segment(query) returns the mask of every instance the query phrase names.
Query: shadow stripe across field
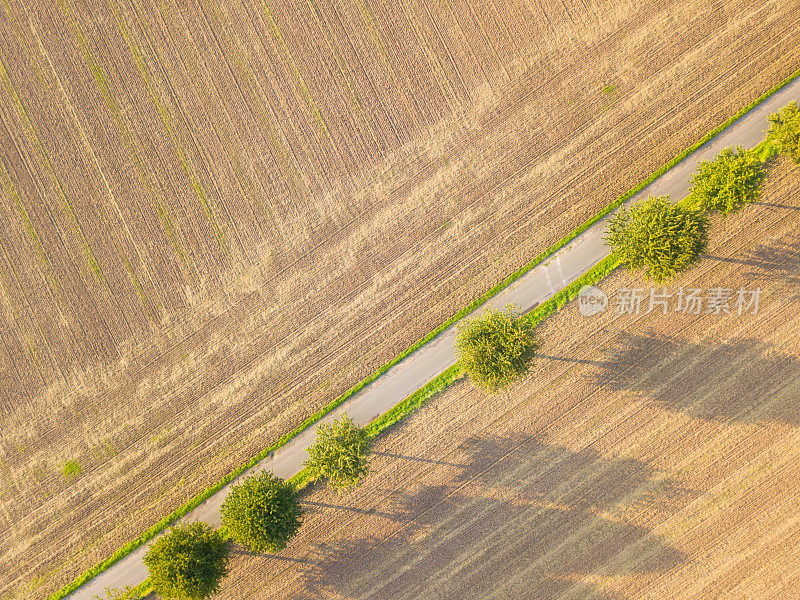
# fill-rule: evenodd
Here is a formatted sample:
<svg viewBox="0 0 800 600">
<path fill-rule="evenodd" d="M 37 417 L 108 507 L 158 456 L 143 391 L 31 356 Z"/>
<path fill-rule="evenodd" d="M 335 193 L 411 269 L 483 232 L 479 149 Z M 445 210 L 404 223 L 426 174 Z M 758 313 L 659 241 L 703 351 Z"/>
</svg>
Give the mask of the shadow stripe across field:
<svg viewBox="0 0 800 600">
<path fill-rule="evenodd" d="M 319 421 L 328 422 L 346 413 L 360 425 L 364 425 L 387 411 L 456 363 L 455 349 L 456 323 L 367 386 L 360 392 Z M 607 221 L 615 213 L 611 213 L 588 229 L 542 264 L 534 268 L 489 301 L 484 306 L 492 308 L 513 304 L 525 312 L 546 301 L 607 256 L 610 250 L 602 243 Z M 700 161 L 711 159 L 724 148 L 740 145 L 751 149 L 764 139 L 768 115 L 779 110 L 792 100 L 800 100 L 800 80 L 799 78 L 747 113 L 722 133 L 705 144 L 628 200 L 626 206 L 651 195 L 669 195 L 676 200 L 688 195 L 690 178 Z M 67 597 L 76 600 L 90 600 L 95 594 L 103 594 L 106 587 L 136 586 L 147 578 L 147 570 L 142 561 L 152 539 Z M 286 479 L 298 472 L 307 456 L 306 450 L 314 440 L 315 430 L 309 427 L 275 453 L 246 472 L 243 476 L 267 469 Z M 215 524 L 220 522 L 220 507 L 235 480 L 215 494 L 183 518 L 182 523 L 200 520 Z"/>
</svg>

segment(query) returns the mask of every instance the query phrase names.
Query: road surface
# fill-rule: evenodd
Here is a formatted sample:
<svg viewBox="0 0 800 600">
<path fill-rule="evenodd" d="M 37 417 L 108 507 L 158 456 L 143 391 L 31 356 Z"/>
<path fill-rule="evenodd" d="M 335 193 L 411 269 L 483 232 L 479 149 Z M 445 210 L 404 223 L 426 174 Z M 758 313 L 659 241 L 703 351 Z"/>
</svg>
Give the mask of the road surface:
<svg viewBox="0 0 800 600">
<path fill-rule="evenodd" d="M 326 422 L 338 417 L 345 411 L 358 425 L 365 425 L 423 386 L 455 363 L 455 347 L 456 323 L 387 372 L 320 421 Z M 602 243 L 607 221 L 612 213 L 579 236 L 540 265 L 530 271 L 484 305 L 495 309 L 512 303 L 525 312 L 546 301 L 609 254 L 609 249 Z M 710 160 L 722 149 L 739 145 L 750 149 L 763 140 L 768 126 L 767 115 L 780 109 L 792 100 L 800 101 L 800 78 L 741 118 L 731 127 L 703 146 L 626 202 L 627 206 L 648 196 L 670 195 L 674 201 L 688 195 L 690 177 L 701 160 Z M 68 596 L 72 600 L 89 600 L 96 594 L 103 594 L 106 587 L 136 586 L 146 579 L 148 572 L 142 561 L 150 543 L 144 545 Z M 241 477 L 266 469 L 285 479 L 298 472 L 307 457 L 306 449 L 313 443 L 315 433 L 313 425 Z M 184 517 L 181 522 L 204 521 L 213 524 L 220 523 L 220 507 L 235 480 Z"/>
</svg>

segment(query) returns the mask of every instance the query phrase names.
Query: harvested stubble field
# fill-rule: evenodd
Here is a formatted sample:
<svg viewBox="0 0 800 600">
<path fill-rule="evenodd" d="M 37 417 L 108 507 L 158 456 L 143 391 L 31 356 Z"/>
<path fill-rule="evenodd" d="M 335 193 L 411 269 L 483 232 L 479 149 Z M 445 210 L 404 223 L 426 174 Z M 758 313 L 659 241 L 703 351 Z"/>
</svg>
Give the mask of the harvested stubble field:
<svg viewBox="0 0 800 600">
<path fill-rule="evenodd" d="M 253 455 L 599 209 L 800 65 L 800 3 L 790 0 L 711 2 L 470 1 L 381 3 L 374 0 L 311 2 L 6 1 L 0 4 L 0 387 L 0 597 L 44 597 Z"/>
<path fill-rule="evenodd" d="M 581 316 L 574 302 L 539 327 L 544 346 L 533 374 L 513 390 L 493 398 L 475 390 L 467 381 L 459 382 L 378 440 L 371 476 L 360 490 L 339 496 L 320 486 L 305 494 L 306 522 L 291 547 L 276 557 L 237 554 L 220 598 L 499 599 L 637 599 L 786 598 L 796 596 L 800 567 L 800 404 L 800 168 L 783 161 L 773 170 L 764 202 L 715 225 L 708 259 L 668 288 L 762 288 L 758 314 L 688 315 L 671 312 L 643 314 Z M 618 272 L 601 283 L 606 292 L 650 285 L 626 272 Z"/>
</svg>

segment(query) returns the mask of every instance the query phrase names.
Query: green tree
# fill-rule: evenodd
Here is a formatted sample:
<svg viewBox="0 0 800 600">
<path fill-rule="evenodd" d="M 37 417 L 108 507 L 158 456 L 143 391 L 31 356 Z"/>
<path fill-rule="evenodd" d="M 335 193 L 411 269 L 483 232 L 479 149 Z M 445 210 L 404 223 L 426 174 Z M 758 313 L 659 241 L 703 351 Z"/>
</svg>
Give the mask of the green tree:
<svg viewBox="0 0 800 600">
<path fill-rule="evenodd" d="M 297 532 L 302 522 L 303 511 L 298 501 L 298 493 L 293 485 L 276 476 L 271 472 L 263 472 L 246 478 L 240 485 L 234 486 L 221 506 L 222 522 L 225 528 L 239 543 L 253 551 L 260 552 L 277 552 L 285 548 L 288 542 Z"/>
<path fill-rule="evenodd" d="M 319 425 L 316 430 L 317 434 L 316 441 L 308 450 L 309 458 L 305 463 L 315 480 L 324 476 L 333 487 L 339 489 L 360 484 L 367 475 L 369 468 L 370 443 L 364 430 L 355 425 L 345 414 L 341 419 Z"/>
<path fill-rule="evenodd" d="M 605 239 L 619 259 L 633 269 L 643 268 L 647 278 L 659 283 L 664 283 L 692 266 L 707 248 L 709 223 L 707 215 L 701 211 L 688 210 L 670 202 L 666 197 L 651 197 L 628 210 L 623 207 L 611 221 Z"/>
<path fill-rule="evenodd" d="M 190 600 L 202 600 L 218 591 L 221 580 L 227 573 L 227 565 L 230 549 L 220 532 L 213 529 L 206 523 L 195 522 L 187 525 L 172 527 L 170 531 L 154 542 L 144 557 L 144 563 L 148 567 L 153 587 L 162 597 Z"/>
<path fill-rule="evenodd" d="M 762 162 L 754 152 L 737 147 L 735 151 L 729 148 L 724 149 L 713 161 L 702 161 L 692 180 L 690 196 L 702 209 L 708 211 L 717 210 L 726 215 L 731 212 L 740 209 L 745 203 L 757 201 L 761 194 L 761 185 L 765 176 Z"/>
<path fill-rule="evenodd" d="M 800 163 L 800 111 L 796 101 L 793 101 L 777 113 L 773 113 L 768 117 L 770 125 L 768 136 L 774 143 L 780 153 L 788 154 L 795 162 Z"/>
<path fill-rule="evenodd" d="M 481 317 L 468 321 L 460 326 L 457 339 L 457 347 L 460 363 L 475 384 L 493 393 L 508 386 L 524 377 L 528 371 L 539 345 L 534 335 L 534 326 L 527 320 L 522 318 L 518 310 L 511 306 L 506 306 L 504 310 L 496 311 L 487 310 Z"/>
</svg>

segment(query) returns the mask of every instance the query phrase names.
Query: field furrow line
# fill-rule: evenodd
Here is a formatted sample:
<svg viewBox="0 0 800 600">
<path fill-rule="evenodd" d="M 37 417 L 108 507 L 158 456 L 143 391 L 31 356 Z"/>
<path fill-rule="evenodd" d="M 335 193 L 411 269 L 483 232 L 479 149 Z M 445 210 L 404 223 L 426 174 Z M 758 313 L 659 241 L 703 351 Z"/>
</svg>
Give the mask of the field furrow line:
<svg viewBox="0 0 800 600">
<path fill-rule="evenodd" d="M 263 0 L 259 4 L 261 17 L 272 40 L 270 46 L 276 50 L 277 58 L 280 62 L 276 64 L 275 59 L 271 61 L 273 69 L 278 72 L 278 64 L 283 64 L 288 67 L 289 73 L 286 77 L 288 81 L 295 81 L 290 87 L 302 99 L 307 111 L 312 116 L 312 122 L 317 131 L 308 136 L 299 136 L 298 145 L 302 145 L 301 139 L 307 138 L 317 143 L 325 156 L 316 158 L 322 165 L 314 165 L 314 171 L 325 183 L 319 182 L 319 192 L 323 193 L 325 186 L 330 189 L 334 187 L 329 174 L 329 166 L 332 171 L 333 164 L 327 151 L 325 141 L 332 141 L 329 131 L 313 98 L 305 83 L 294 59 L 288 48 L 267 4 L 267 0 Z M 313 152 L 304 149 L 310 163 L 314 164 Z M 264 34 L 259 30 L 259 37 L 264 41 Z M 283 95 L 289 105 L 289 98 Z M 278 93 L 273 86 L 273 93 Z M 324 136 L 320 140 L 319 133 Z"/>
<path fill-rule="evenodd" d="M 294 76 L 296 84 L 299 88 L 304 99 L 318 126 L 328 139 L 332 141 L 328 128 L 306 84 L 291 52 L 287 46 L 279 29 L 273 17 L 266 0 L 262 0 L 260 5 L 267 22 L 268 27 L 279 50 Z"/>
<path fill-rule="evenodd" d="M 518 411 L 519 406 L 511 408 L 508 414 L 512 414 Z M 744 328 L 742 329 L 752 327 L 752 322 L 749 322 L 741 327 Z M 576 342 L 574 346 L 577 350 L 584 346 L 581 344 Z M 793 221 L 794 217 L 789 216 L 783 221 Z M 283 573 L 278 573 L 274 578 L 283 578 Z M 535 397 L 540 393 L 531 393 L 529 397 Z M 589 334 L 593 338 L 597 333 L 596 331 Z M 684 329 L 686 330 L 690 329 L 691 325 L 687 325 Z M 763 233 L 766 233 L 770 229 L 766 229 Z M 765 239 L 763 238 L 759 237 L 759 239 Z M 649 429 L 644 427 L 643 429 Z M 572 367 L 573 369 L 576 367 Z M 699 276 L 702 277 L 702 275 Z M 680 375 L 677 376 L 680 377 Z"/>
<path fill-rule="evenodd" d="M 9 303 L 9 307 L 12 312 L 13 318 L 11 325 L 21 326 L 25 328 L 31 327 L 37 331 L 37 338 L 46 349 L 52 371 L 58 376 L 65 380 L 65 374 L 61 365 L 58 361 L 49 338 L 45 333 L 30 300 L 26 286 L 21 282 L 13 261 L 9 255 L 8 248 L 4 242 L 0 242 L 4 258 L 8 269 L 12 274 L 16 286 L 23 301 L 27 314 L 24 319 L 19 315 L 12 301 L 6 274 L 2 276 L 3 282 L 4 294 Z M 52 380 L 52 375 L 47 377 L 42 374 L 42 366 L 37 354 L 30 346 L 32 344 L 29 340 L 29 354 L 34 356 L 40 378 L 40 383 L 44 386 Z M 29 397 L 41 386 L 26 386 L 25 389 L 29 392 Z M 13 340 L 12 328 L 10 328 L 5 337 Z"/>
<path fill-rule="evenodd" d="M 226 202 L 219 186 L 219 177 L 215 171 L 214 166 L 217 161 L 213 160 L 206 147 L 212 147 L 216 145 L 203 143 L 198 141 L 199 134 L 204 128 L 196 126 L 175 97 L 176 105 L 181 114 L 182 121 L 186 128 L 186 133 L 191 146 L 192 154 L 199 157 L 200 165 L 210 174 L 205 177 L 210 181 L 218 200 L 217 204 L 221 213 L 226 217 L 229 225 L 227 229 L 236 241 L 240 255 L 252 266 L 251 256 L 247 252 L 241 238 L 242 232 L 237 225 L 237 220 L 233 218 L 228 207 L 231 201 Z M 198 63 L 205 74 L 204 79 L 210 83 L 216 83 L 209 67 L 202 54 L 197 53 Z M 222 98 L 217 95 L 217 106 L 209 110 L 222 110 L 230 124 L 231 120 Z M 208 90 L 216 95 L 217 85 L 209 85 L 203 93 L 206 94 Z M 221 135 L 216 125 L 208 129 L 218 135 Z M 194 24 L 184 22 L 187 27 L 187 31 L 194 29 Z M 212 100 L 208 105 L 212 106 L 216 103 Z M 241 186 L 237 179 L 240 191 L 242 191 Z M 197 28 L 199 32 L 206 28 Z M 212 36 L 216 42 L 216 37 L 212 32 Z M 231 266 L 236 263 L 231 259 Z M 216 122 L 213 118 L 208 122 Z M 198 5 L 202 14 L 203 9 Z M 205 13 L 202 18 L 206 19 Z"/>
<path fill-rule="evenodd" d="M 404 136 L 400 134 L 400 129 L 395 115 L 387 109 L 383 100 L 384 96 L 379 89 L 379 84 L 376 80 L 374 71 L 368 68 L 361 54 L 357 49 L 353 40 L 352 30 L 349 26 L 350 21 L 343 18 L 333 2 L 331 8 L 338 29 L 343 32 L 342 38 L 349 49 L 349 52 L 357 63 L 362 77 L 368 86 L 372 101 L 378 108 L 383 117 L 390 127 L 396 144 L 402 144 L 405 140 Z M 386 148 L 390 144 L 386 143 L 382 148 L 382 152 L 386 157 Z"/>
<path fill-rule="evenodd" d="M 276 222 L 272 213 L 272 207 L 265 204 L 265 199 L 268 195 L 263 185 L 262 179 L 256 171 L 255 163 L 262 159 L 254 159 L 247 150 L 248 144 L 243 143 L 233 130 L 236 128 L 233 119 L 221 97 L 219 105 L 224 112 L 231 131 L 218 131 L 218 135 L 225 137 L 224 145 L 230 148 L 237 147 L 237 151 L 229 159 L 238 184 L 245 198 L 244 203 L 250 211 L 261 232 L 261 238 L 276 243 Z M 240 47 L 232 47 L 227 35 L 223 38 L 226 42 L 224 50 L 218 35 L 214 34 L 215 42 L 219 50 L 219 55 L 225 63 L 228 72 L 238 92 L 239 99 L 233 103 L 238 115 L 252 121 L 245 126 L 252 131 L 258 130 L 258 121 L 265 116 L 251 105 L 240 80 L 230 63 L 232 59 L 238 68 L 244 68 Z M 207 9 L 212 10 L 217 21 L 221 22 L 227 18 L 221 11 L 222 7 L 213 3 Z M 268 132 L 272 146 L 276 143 L 273 123 L 267 123 Z M 244 154 L 247 167 L 243 166 L 239 154 Z M 274 148 L 270 147 L 270 154 L 275 164 Z M 266 217 L 269 228 L 264 226 L 263 217 Z M 237 222 L 229 213 L 228 218 L 233 223 Z M 253 141 L 252 146 L 258 148 L 258 143 Z M 222 28 L 228 32 L 228 23 Z M 212 102 L 212 110 L 217 107 Z M 261 191 L 256 191 L 256 184 Z M 255 210 L 256 205 L 261 213 Z M 206 15 L 206 21 L 210 23 Z M 203 11 L 207 10 L 199 7 Z"/>
<path fill-rule="evenodd" d="M 136 145 L 131 145 L 130 151 L 139 177 L 147 190 L 163 230 L 166 234 L 179 260 L 180 267 L 192 284 L 197 284 L 199 273 L 196 265 L 187 254 L 186 241 L 176 228 L 167 206 L 162 203 L 153 187 L 152 178 Z M 115 13 L 117 26 L 131 53 L 134 58 L 139 74 L 149 89 L 150 79 L 145 59 L 136 45 L 132 35 L 124 19 L 115 6 Z M 160 115 L 164 109 L 161 105 L 157 104 L 157 109 Z"/>
<path fill-rule="evenodd" d="M 352 105 L 346 98 L 347 94 L 343 87 L 352 92 L 347 81 L 342 87 L 334 68 L 328 68 L 331 55 L 318 51 L 314 51 L 315 61 L 311 65 L 300 57 L 307 55 L 305 45 L 295 42 L 299 46 L 295 62 L 299 72 L 301 65 L 315 91 L 314 96 L 320 104 L 320 110 L 329 115 L 339 114 L 344 115 Z M 370 156 L 365 150 L 362 133 L 350 115 L 332 122 L 336 124 L 327 129 L 328 139 L 338 159 L 340 170 L 345 176 L 351 190 L 357 189 L 355 178 L 364 165 L 370 163 Z M 308 40 L 309 51 L 312 43 L 316 49 L 319 43 L 310 23 L 320 24 L 312 6 L 312 13 L 308 19 L 300 19 L 292 40 Z M 286 0 L 288 10 L 295 15 L 303 15 L 303 0 L 293 4 L 293 0 Z M 347 189 L 346 182 L 340 182 L 338 186 Z M 305 7 L 309 6 L 308 0 L 305 0 Z"/>
<path fill-rule="evenodd" d="M 66 290 L 76 291 L 67 286 L 65 288 L 53 273 L 57 288 L 56 296 L 51 295 L 55 311 L 58 313 L 61 322 L 67 322 L 67 318 L 61 309 L 61 302 L 63 301 L 65 305 L 69 305 L 71 301 Z M 2 119 L 3 129 L 8 135 L 24 166 L 28 176 L 35 185 L 37 180 L 34 178 L 32 169 L 25 155 L 21 154 L 18 142 L 14 136 L 12 136 L 7 124 L 6 117 L 4 114 Z M 65 242 L 56 224 L 49 207 L 45 204 L 44 206 L 46 215 L 55 233 L 56 239 L 55 241 L 58 246 L 65 248 Z M 69 331 L 72 335 L 70 341 L 75 349 L 77 338 L 73 329 L 74 321 L 70 321 L 70 326 Z M 84 337 L 86 335 L 86 331 L 81 320 L 78 318 L 77 323 Z M 68 362 L 68 357 L 62 357 L 58 360 L 59 368 Z M 51 266 L 55 268 L 54 263 L 50 261 Z M 85 284 L 85 280 L 81 279 L 81 283 Z M 41 188 L 36 191 L 41 194 Z M 63 340 L 63 329 L 61 335 Z M 9 181 L 11 176 L 9 173 Z"/>
<path fill-rule="evenodd" d="M 111 283 L 104 273 L 92 247 L 88 240 L 83 226 L 64 188 L 64 184 L 58 176 L 48 156 L 45 154 L 48 166 L 52 173 L 59 188 L 59 192 L 62 199 L 63 208 L 74 230 L 77 234 L 83 247 L 90 265 L 116 315 L 120 317 L 127 331 L 127 336 L 121 332 L 120 338 L 130 337 L 134 336 L 134 328 L 129 319 L 128 311 L 121 309 L 119 302 L 120 300 L 111 287 Z M 85 41 L 79 29 L 72 29 L 82 50 L 85 50 Z M 119 341 L 113 346 L 118 358 L 122 356 Z M 95 78 L 102 76 L 96 69 L 92 67 L 91 72 Z M 111 245 L 119 245 L 113 234 L 109 238 Z M 59 0 L 59 5 L 63 11 L 69 11 L 68 7 Z M 105 222 L 105 216 L 102 211 L 97 216 Z M 39 141 L 39 145 L 43 151 L 43 147 Z M 37 35 L 34 28 L 33 33 Z"/>
<path fill-rule="evenodd" d="M 149 269 L 131 232 L 129 225 L 109 184 L 105 173 L 83 127 L 78 120 L 74 107 L 63 86 L 60 78 L 28 14 L 28 20 L 31 31 L 37 43 L 40 53 L 46 60 L 53 78 L 56 83 L 74 124 L 101 180 L 123 230 L 128 243 L 135 253 L 137 262 L 137 268 L 141 268 L 155 290 L 156 286 L 155 279 Z M 150 301 L 144 291 L 124 250 L 117 242 L 117 249 L 124 263 L 130 279 L 138 294 L 140 301 L 152 320 L 157 323 L 159 319 L 156 311 L 164 306 L 158 295 L 154 295 L 156 306 L 152 306 Z M 102 75 L 96 80 L 98 85 L 109 109 L 122 131 L 123 138 L 127 144 L 132 144 L 132 138 L 120 114 L 119 108 L 105 83 L 106 77 Z M 92 71 L 98 70 L 102 73 L 102 69 L 96 64 L 88 48 L 83 41 L 84 54 Z"/>
<path fill-rule="evenodd" d="M 216 211 L 207 194 L 199 173 L 181 139 L 186 136 L 196 156 L 205 157 L 199 150 L 198 144 L 193 132 L 196 128 L 184 109 L 167 74 L 163 64 L 148 33 L 147 21 L 135 1 L 132 4 L 141 30 L 150 48 L 159 77 L 146 77 L 140 72 L 145 80 L 152 100 L 160 115 L 176 156 L 183 170 L 187 180 L 196 197 L 216 240 L 217 246 L 227 258 L 230 251 L 225 234 L 217 220 Z M 146 55 L 134 43 L 130 51 L 141 58 L 145 70 L 147 66 Z M 162 95 L 172 100 L 177 112 L 177 117 L 167 104 L 161 101 Z M 176 126 L 176 120 L 182 127 L 184 134 L 179 133 Z M 174 48 L 174 56 L 180 57 L 183 55 Z M 165 16 L 162 11 L 161 16 Z"/>
<path fill-rule="evenodd" d="M 410 0 L 407 12 L 420 52 L 425 59 L 426 65 L 430 67 L 433 72 L 429 77 L 435 83 L 438 93 L 431 96 L 447 99 L 441 101 L 441 107 L 436 107 L 437 112 L 433 116 L 434 122 L 446 118 L 448 114 L 464 114 L 464 107 L 455 90 L 453 82 L 447 72 L 443 63 L 438 49 L 428 41 L 432 38 L 437 41 L 442 42 L 434 25 L 429 20 L 429 8 L 423 3 L 424 7 L 421 11 L 415 0 Z M 429 31 L 428 27 L 433 28 L 433 34 Z"/>
<path fill-rule="evenodd" d="M 462 75 L 462 71 L 458 66 L 448 43 L 442 35 L 440 27 L 436 19 L 432 16 L 429 2 L 422 1 L 421 4 L 422 9 L 427 19 L 428 23 L 434 34 L 439 46 L 444 52 L 450 65 L 452 71 L 457 79 L 460 89 L 460 93 L 453 92 L 454 97 L 458 99 L 459 110 L 462 112 L 466 111 L 464 105 L 470 98 L 470 93 L 468 88 Z M 445 70 L 444 65 L 441 69 Z"/>
<path fill-rule="evenodd" d="M 25 368 L 33 363 L 35 373 L 38 377 L 39 383 L 43 384 L 47 379 L 42 373 L 42 367 L 34 351 L 32 342 L 28 341 L 28 348 L 24 347 L 18 336 L 10 335 L 3 335 L 4 342 L 7 358 L 4 362 L 11 367 L 3 370 L 13 379 L 20 378 L 24 380 L 23 389 L 30 390 L 38 389 L 39 386 L 31 382 L 31 378 L 25 376 L 30 374 L 31 368 Z M 0 242 L 5 265 L 0 262 L 0 292 L 10 313 L 10 329 L 16 327 L 22 329 L 23 335 L 26 339 L 30 340 L 27 330 L 30 326 L 30 320 L 21 316 L 11 295 L 9 276 L 6 271 L 10 270 L 15 283 L 19 286 L 18 277 L 9 260 L 8 253 L 4 242 Z M 2 397 L 0 401 L 0 416 L 13 408 L 12 395 Z M 24 289 L 18 287 L 27 309 L 31 309 Z M 14 355 L 19 357 L 25 362 L 25 366 L 19 366 L 15 365 Z M 7 347 L 15 342 L 16 348 L 12 351 Z M 40 329 L 38 333 L 41 340 L 42 334 Z M 43 340 L 46 346 L 47 341 Z"/>
<path fill-rule="evenodd" d="M 373 157 L 375 151 L 379 151 L 381 159 L 385 159 L 386 155 L 384 151 L 385 145 L 380 142 L 376 134 L 376 128 L 371 118 L 367 115 L 365 106 L 360 94 L 355 87 L 361 88 L 357 81 L 354 85 L 352 72 L 339 50 L 336 36 L 332 32 L 328 19 L 325 14 L 324 9 L 317 0 L 306 0 L 306 4 L 313 12 L 321 34 L 328 50 L 334 59 L 339 76 L 344 83 L 350 96 L 352 106 L 356 108 L 364 129 L 372 140 L 373 144 L 373 154 L 366 149 L 366 144 L 362 143 L 363 152 L 364 156 Z M 363 133 L 359 136 L 364 137 Z"/>
<path fill-rule="evenodd" d="M 37 134 L 19 98 L 9 77 L 2 59 L 0 59 L 0 73 L 7 92 L 12 98 L 19 114 L 27 126 L 26 128 L 33 141 L 33 146 L 37 149 L 42 163 L 49 172 L 57 194 L 62 202 L 62 211 L 76 239 L 78 248 L 86 255 L 87 247 L 90 253 L 88 257 L 93 258 L 91 250 L 85 243 L 83 232 L 74 228 L 74 222 L 69 217 L 68 204 L 62 187 Z M 84 275 L 84 269 L 78 268 L 79 280 L 89 294 L 94 318 L 99 320 L 102 324 L 101 331 L 105 331 L 109 339 L 114 340 L 108 324 L 99 310 L 98 301 L 90 291 L 91 289 Z M 4 124 L 10 135 L 19 156 L 26 158 L 26 154 L 21 151 L 20 144 L 16 136 L 10 133 L 15 129 L 8 126 L 8 115 L 2 110 Z M 47 204 L 46 203 L 48 216 L 58 236 L 62 246 L 66 246 L 66 241 Z M 27 159 L 23 160 L 31 180 L 38 183 L 37 179 L 34 175 L 34 170 Z M 41 197 L 46 198 L 47 194 L 40 192 Z M 85 336 L 84 323 L 80 322 Z M 96 270 L 92 267 L 92 272 L 96 276 Z M 112 342 L 113 347 L 117 347 L 116 342 Z"/>
<path fill-rule="evenodd" d="M 252 109 L 247 102 L 246 97 L 240 84 L 239 80 L 231 66 L 227 53 L 223 49 L 218 36 L 210 26 L 210 22 L 206 13 L 206 9 L 199 2 L 198 7 L 203 16 L 207 25 L 205 29 L 210 32 L 218 51 L 218 53 L 225 65 L 227 71 L 237 90 L 242 101 L 235 104 L 238 106 L 243 105 L 247 108 L 247 112 L 255 122 Z M 233 120 L 227 109 L 222 97 L 218 97 L 217 102 L 211 105 L 223 111 L 229 124 L 233 127 Z M 244 195 L 244 187 L 254 188 L 252 181 L 243 169 L 238 170 L 247 177 L 248 183 L 243 185 L 237 174 L 237 180 Z M 264 237 L 268 239 L 274 236 L 274 232 L 268 232 L 262 229 Z M 260 197 L 257 195 L 252 199 L 263 207 L 263 203 Z M 226 147 L 233 147 L 233 141 L 229 137 Z M 269 220 L 274 226 L 275 220 L 270 211 Z M 228 211 L 228 218 L 232 224 L 236 223 Z M 248 158 L 248 164 L 252 166 L 252 159 Z M 240 240 L 240 242 L 240 250 L 245 251 Z M 206 72 L 210 75 L 210 71 L 206 65 Z M 252 208 L 252 204 L 246 201 L 246 204 Z M 227 134 L 218 132 L 218 135 L 229 135 Z M 230 45 L 226 45 L 225 50 L 229 49 Z M 225 202 L 222 206 L 226 206 Z"/>
<path fill-rule="evenodd" d="M 308 115 L 295 113 L 290 96 L 282 89 L 293 90 L 292 80 L 281 69 L 280 57 L 269 50 L 274 50 L 274 43 L 266 32 L 267 27 L 261 10 L 243 0 L 240 5 L 248 16 L 248 21 L 253 24 L 251 32 L 258 42 L 258 48 L 254 43 L 253 50 L 261 49 L 259 55 L 265 76 L 263 81 L 256 72 L 252 74 L 263 103 L 268 107 L 271 119 L 277 126 L 285 141 L 285 146 L 292 162 L 297 168 L 291 168 L 296 174 L 303 198 L 312 198 L 323 191 L 324 187 L 321 182 L 325 174 L 320 172 L 320 166 L 315 162 L 302 142 L 301 128 Z M 308 139 L 315 139 L 316 132 L 312 132 Z"/>
<path fill-rule="evenodd" d="M 287 138 L 278 123 L 277 115 L 270 99 L 270 95 L 266 92 L 255 74 L 253 66 L 243 55 L 244 49 L 241 39 L 237 35 L 235 46 L 228 46 L 233 52 L 233 59 L 237 67 L 236 72 L 244 74 L 248 92 L 252 97 L 252 106 L 258 116 L 258 121 L 261 125 L 262 130 L 266 132 L 269 142 L 270 155 L 279 172 L 284 175 L 281 181 L 287 188 L 287 193 L 305 202 L 310 200 L 310 192 L 306 187 L 302 176 L 298 171 L 300 163 Z M 270 221 L 278 232 L 280 227 L 273 214 L 275 205 L 270 205 Z M 264 105 L 268 107 L 265 112 Z"/>
<path fill-rule="evenodd" d="M 188 129 L 190 125 L 174 87 L 167 74 L 166 68 L 153 40 L 151 23 L 159 26 L 154 16 L 144 14 L 138 4 L 133 0 L 131 5 L 134 21 L 146 43 L 148 52 L 143 51 L 126 25 L 119 28 L 132 55 L 136 58 L 138 72 L 145 84 L 152 103 L 158 113 L 161 125 L 167 133 L 168 146 L 181 167 L 175 174 L 174 185 L 179 186 L 193 198 L 194 204 L 182 209 L 182 217 L 192 226 L 188 227 L 181 226 L 180 230 L 185 238 L 184 251 L 190 255 L 189 262 L 194 266 L 197 259 L 189 241 L 190 233 L 197 253 L 201 255 L 205 265 L 203 269 L 193 266 L 199 283 L 209 276 L 216 278 L 216 285 L 223 286 L 219 276 L 220 259 L 225 259 L 213 251 L 213 245 L 220 250 L 220 235 L 225 235 L 216 223 L 209 220 L 209 212 L 214 213 L 212 206 L 203 202 L 203 198 L 208 202 L 202 182 L 193 178 L 195 173 L 193 165 L 188 163 L 183 146 L 183 137 L 187 135 L 178 131 L 179 126 Z M 207 245 L 206 240 L 197 233 L 202 231 L 211 232 L 213 242 Z M 164 214 L 170 215 L 170 205 L 162 205 Z M 175 220 L 169 216 L 171 228 L 175 229 Z M 170 163 L 159 157 L 165 163 L 165 168 L 170 169 Z M 125 23 L 125 19 L 119 19 L 118 24 Z M 155 67 L 154 72 L 149 69 L 149 64 Z M 178 57 L 178 53 L 174 50 L 171 55 Z M 150 63 L 147 56 L 152 57 Z"/>
<path fill-rule="evenodd" d="M 13 205 L 17 212 L 23 224 L 31 245 L 44 271 L 45 278 L 51 287 L 52 292 L 59 295 L 63 295 L 63 291 L 55 277 L 52 265 L 35 227 L 29 215 L 24 202 L 20 197 L 7 170 L 6 170 L 4 157 L 0 157 L 0 181 L 7 196 L 11 198 Z"/>
</svg>

